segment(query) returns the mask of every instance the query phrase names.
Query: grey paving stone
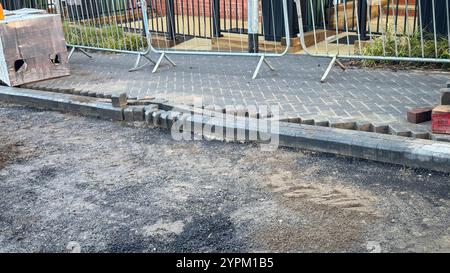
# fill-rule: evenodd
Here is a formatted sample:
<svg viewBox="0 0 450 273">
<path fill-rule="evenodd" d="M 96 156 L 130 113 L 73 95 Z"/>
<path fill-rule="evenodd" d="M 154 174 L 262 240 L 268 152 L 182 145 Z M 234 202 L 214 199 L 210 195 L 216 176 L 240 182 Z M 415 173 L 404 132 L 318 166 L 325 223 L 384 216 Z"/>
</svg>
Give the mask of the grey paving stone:
<svg viewBox="0 0 450 273">
<path fill-rule="evenodd" d="M 154 126 L 159 126 L 159 120 L 161 115 L 163 111 L 164 110 L 159 110 L 152 113 L 152 121 Z"/>
<path fill-rule="evenodd" d="M 285 121 L 292 123 L 301 124 L 302 122 L 302 118 L 297 115 L 287 115 Z M 312 125 L 314 121 L 312 118 L 306 118 L 306 115 L 305 117 L 305 124 L 307 124 Z"/>
<path fill-rule="evenodd" d="M 356 121 L 355 128 L 356 130 L 361 131 L 369 132 L 372 131 L 372 123 L 368 122 L 370 121 L 358 120 L 360 121 Z"/>
<path fill-rule="evenodd" d="M 125 93 L 121 93 L 116 95 L 111 96 L 111 101 L 113 106 L 116 107 L 125 107 L 127 104 L 127 94 Z"/>
<path fill-rule="evenodd" d="M 145 116 L 144 107 L 142 106 L 132 106 L 133 116 L 133 121 L 143 121 L 145 120 Z"/>
<path fill-rule="evenodd" d="M 134 59 L 126 55 L 117 55 L 93 53 L 94 57 L 91 62 L 76 53 L 71 60 L 72 75 L 59 82 L 52 80 L 40 82 L 39 87 L 50 87 L 57 83 L 58 87 L 82 89 L 108 94 L 119 94 L 127 89 L 130 97 L 142 98 L 152 96 L 161 100 L 169 100 L 187 104 L 192 103 L 192 98 L 201 98 L 204 105 L 241 105 L 245 107 L 252 105 L 279 105 L 281 113 L 293 113 L 297 115 L 309 115 L 313 118 L 323 116 L 340 119 L 349 118 L 358 118 L 373 123 L 403 123 L 408 126 L 403 117 L 408 109 L 422 107 L 434 107 L 440 95 L 440 89 L 446 86 L 450 74 L 430 71 L 414 71 L 400 70 L 395 72 L 382 69 L 353 69 L 343 72 L 338 69 L 333 69 L 327 82 L 320 85 L 319 80 L 329 62 L 328 58 L 316 58 L 300 55 L 290 55 L 272 60 L 273 65 L 279 67 L 279 72 L 261 71 L 260 77 L 254 81 L 250 79 L 254 66 L 254 58 L 237 57 L 173 56 L 178 66 L 159 70 L 157 74 L 150 74 L 151 66 L 129 74 L 123 66 L 133 66 Z"/>
<path fill-rule="evenodd" d="M 239 103 L 236 107 L 236 115 L 242 117 L 248 116 L 247 108 L 244 106 L 240 104 Z"/>
<path fill-rule="evenodd" d="M 221 106 L 217 105 L 214 106 L 214 111 L 220 113 L 225 113 L 225 108 Z"/>
<path fill-rule="evenodd" d="M 411 131 L 411 137 L 415 138 L 424 139 L 430 139 L 430 133 L 427 129 L 421 128 L 413 128 Z"/>
<path fill-rule="evenodd" d="M 385 123 L 381 123 L 376 122 L 372 123 L 372 132 L 378 133 L 381 134 L 388 134 L 389 132 L 389 125 Z"/>
<path fill-rule="evenodd" d="M 124 113 L 124 120 L 128 122 L 133 122 L 134 120 L 133 113 L 133 109 L 130 107 L 128 107 L 123 109 Z"/>
<path fill-rule="evenodd" d="M 237 114 L 236 107 L 233 105 L 227 105 L 225 108 L 225 112 L 227 115 L 231 115 L 236 116 Z"/>
<path fill-rule="evenodd" d="M 443 105 L 450 105 L 450 88 L 445 88 L 440 90 L 441 94 L 440 99 L 440 104 Z"/>
<path fill-rule="evenodd" d="M 438 134 L 432 134 L 431 139 L 437 141 L 446 142 L 450 142 L 450 135 Z"/>
<path fill-rule="evenodd" d="M 117 121 L 123 121 L 124 119 L 123 109 L 121 108 L 113 107 L 111 104 L 107 103 L 99 103 L 95 106 L 97 107 L 97 111 L 99 115 L 102 119 L 107 119 Z"/>
<path fill-rule="evenodd" d="M 316 126 L 329 127 L 329 121 L 326 117 L 322 117 L 318 116 L 320 117 L 315 117 L 314 121 L 314 125 Z"/>
<path fill-rule="evenodd" d="M 389 134 L 399 136 L 410 137 L 411 135 L 411 130 L 401 124 L 390 124 L 388 130 Z"/>
<path fill-rule="evenodd" d="M 169 112 L 167 111 L 162 111 L 160 115 L 158 121 L 158 125 L 162 128 L 166 128 L 164 129 L 170 128 L 169 126 L 170 122 L 168 125 L 167 119 L 168 121 Z"/>
<path fill-rule="evenodd" d="M 333 128 L 337 128 L 342 129 L 352 130 L 356 129 L 356 121 L 354 120 L 338 119 L 334 118 L 330 118 L 329 121 L 329 126 Z"/>
<path fill-rule="evenodd" d="M 310 125 L 314 125 L 314 117 L 311 115 L 300 115 L 302 116 L 294 117 L 292 118 L 295 120 L 300 120 L 300 123 L 303 124 Z M 291 121 L 291 118 L 289 118 L 289 121 Z M 294 122 L 292 123 L 296 123 L 298 122 Z"/>
</svg>

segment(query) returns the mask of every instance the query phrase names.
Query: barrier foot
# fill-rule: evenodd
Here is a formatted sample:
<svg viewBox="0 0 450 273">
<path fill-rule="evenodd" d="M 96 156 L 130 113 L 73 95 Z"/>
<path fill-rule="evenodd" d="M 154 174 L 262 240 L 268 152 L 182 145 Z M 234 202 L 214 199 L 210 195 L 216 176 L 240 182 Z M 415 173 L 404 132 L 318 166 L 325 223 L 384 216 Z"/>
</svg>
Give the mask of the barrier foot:
<svg viewBox="0 0 450 273">
<path fill-rule="evenodd" d="M 68 60 L 70 60 L 75 50 L 77 50 L 84 54 L 85 55 L 90 58 L 91 58 L 93 57 L 84 50 L 80 48 L 72 47 L 68 55 Z"/>
<path fill-rule="evenodd" d="M 166 59 L 172 66 L 176 66 L 175 62 L 174 62 L 163 52 L 158 59 L 155 65 L 153 71 L 152 69 L 152 73 L 155 73 L 159 67 L 163 59 Z"/>
<path fill-rule="evenodd" d="M 257 66 L 252 77 L 252 79 L 256 79 L 257 75 L 258 75 L 260 70 L 263 63 L 267 65 L 271 71 L 273 71 L 275 70 L 273 66 L 269 63 L 265 57 L 266 56 L 261 56 Z"/>
<path fill-rule="evenodd" d="M 129 68 L 129 72 L 137 71 L 138 70 L 151 63 L 155 65 L 156 65 L 155 61 L 154 61 L 149 57 L 145 55 L 141 54 L 138 54 L 138 56 L 136 60 L 135 64 L 130 70 Z M 143 57 L 147 59 L 149 61 L 141 65 L 139 65 L 142 56 Z"/>
<path fill-rule="evenodd" d="M 320 81 L 323 83 L 324 83 L 330 72 L 334 65 L 337 64 L 341 69 L 345 71 L 346 69 L 346 67 L 337 59 L 337 55 L 333 57 L 330 63 L 325 72 Z"/>
</svg>

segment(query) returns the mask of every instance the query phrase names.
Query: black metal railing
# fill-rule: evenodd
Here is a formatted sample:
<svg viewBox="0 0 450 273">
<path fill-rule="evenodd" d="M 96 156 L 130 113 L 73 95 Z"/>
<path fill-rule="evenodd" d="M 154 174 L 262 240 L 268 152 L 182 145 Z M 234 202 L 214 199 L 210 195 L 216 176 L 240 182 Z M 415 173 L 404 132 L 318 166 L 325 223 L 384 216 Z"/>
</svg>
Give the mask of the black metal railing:
<svg viewBox="0 0 450 273">
<path fill-rule="evenodd" d="M 387 0 L 389 1 L 375 0 L 370 2 L 359 0 L 342 0 L 337 2 L 332 0 L 301 0 L 302 4 L 303 22 L 304 31 L 310 31 L 314 27 L 317 29 L 327 29 L 335 31 L 337 26 L 338 31 L 343 32 L 359 32 L 363 40 L 370 33 L 374 35 L 384 33 L 388 30 L 402 34 L 409 32 L 409 34 L 415 33 L 420 25 L 419 14 L 422 11 L 422 29 L 428 27 L 433 19 L 425 13 L 431 1 L 425 0 L 420 0 L 422 10 L 419 10 L 419 0 Z M 407 28 L 410 24 L 410 29 Z"/>
</svg>

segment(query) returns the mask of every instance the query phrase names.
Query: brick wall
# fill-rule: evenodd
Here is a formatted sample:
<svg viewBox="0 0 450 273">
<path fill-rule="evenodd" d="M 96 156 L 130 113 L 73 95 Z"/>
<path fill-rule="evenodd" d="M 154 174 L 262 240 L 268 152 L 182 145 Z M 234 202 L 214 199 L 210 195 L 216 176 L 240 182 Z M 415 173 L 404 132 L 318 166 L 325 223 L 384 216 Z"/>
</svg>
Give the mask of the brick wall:
<svg viewBox="0 0 450 273">
<path fill-rule="evenodd" d="M 174 4 L 175 14 L 181 14 L 193 16 L 204 16 L 211 17 L 212 0 L 174 0 Z M 246 20 L 247 18 L 247 0 L 220 0 L 220 18 L 234 19 L 238 18 Z M 166 0 L 151 0 L 153 8 L 158 10 L 158 14 L 159 13 L 165 14 L 165 4 Z"/>
</svg>

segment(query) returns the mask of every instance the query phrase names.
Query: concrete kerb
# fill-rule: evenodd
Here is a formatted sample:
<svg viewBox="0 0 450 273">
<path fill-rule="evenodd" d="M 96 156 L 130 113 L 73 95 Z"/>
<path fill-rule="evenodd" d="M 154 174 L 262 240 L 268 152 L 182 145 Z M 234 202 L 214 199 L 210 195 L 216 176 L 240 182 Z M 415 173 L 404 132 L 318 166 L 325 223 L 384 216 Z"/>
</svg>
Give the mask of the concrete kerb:
<svg viewBox="0 0 450 273">
<path fill-rule="evenodd" d="M 173 123 L 179 120 L 183 121 L 183 130 L 189 129 L 188 133 L 193 133 L 193 128 L 210 127 L 214 139 L 232 141 L 236 139 L 225 139 L 224 131 L 229 130 L 236 136 L 238 131 L 245 133 L 245 141 L 251 140 L 250 135 L 257 135 L 257 143 L 267 138 L 268 132 L 254 126 L 258 123 L 248 117 L 233 116 L 235 122 L 224 122 L 226 114 L 207 112 L 202 115 L 192 115 L 192 113 L 199 113 L 206 110 L 180 107 L 163 100 L 154 100 L 152 104 L 145 106 L 121 108 L 112 106 L 109 100 L 90 97 L 80 97 L 63 93 L 52 93 L 41 91 L 9 87 L 0 87 L 0 100 L 9 103 L 23 105 L 41 109 L 61 111 L 117 121 L 125 121 L 125 111 L 130 111 L 134 121 L 134 114 L 139 115 L 138 121 L 145 120 L 148 124 L 170 129 Z M 415 168 L 424 168 L 444 172 L 450 172 L 450 144 L 420 139 L 414 139 L 391 135 L 324 127 L 311 125 L 279 122 L 279 142 L 280 146 L 297 148 L 365 159 L 407 166 Z M 216 127 L 222 129 L 216 131 Z"/>
</svg>

